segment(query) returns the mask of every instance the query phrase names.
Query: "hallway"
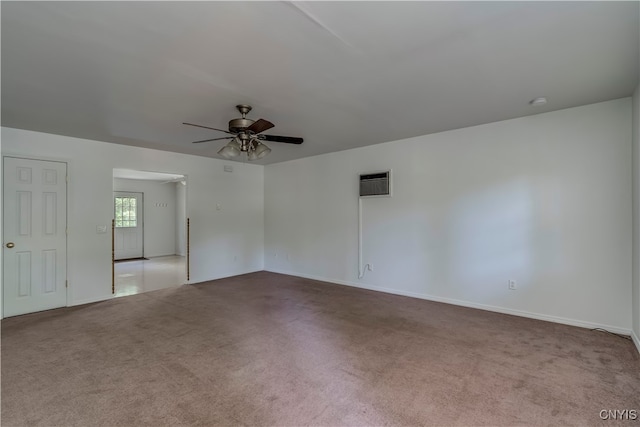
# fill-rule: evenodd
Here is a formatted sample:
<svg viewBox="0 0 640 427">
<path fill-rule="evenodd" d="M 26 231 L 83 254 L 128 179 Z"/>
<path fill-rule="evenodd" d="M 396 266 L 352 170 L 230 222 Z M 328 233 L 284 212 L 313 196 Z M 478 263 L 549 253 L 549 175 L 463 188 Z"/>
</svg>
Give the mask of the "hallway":
<svg viewBox="0 0 640 427">
<path fill-rule="evenodd" d="M 115 267 L 115 296 L 118 297 L 131 295 L 161 289 L 180 286 L 186 282 L 186 272 L 185 257 L 181 256 L 164 256 L 141 260 L 116 262 Z"/>
</svg>

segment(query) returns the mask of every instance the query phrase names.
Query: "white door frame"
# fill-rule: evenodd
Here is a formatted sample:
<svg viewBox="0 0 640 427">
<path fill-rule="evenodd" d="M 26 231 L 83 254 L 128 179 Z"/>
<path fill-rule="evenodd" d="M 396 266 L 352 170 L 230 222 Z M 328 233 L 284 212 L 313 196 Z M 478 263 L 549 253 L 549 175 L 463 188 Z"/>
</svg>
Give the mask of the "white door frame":
<svg viewBox="0 0 640 427">
<path fill-rule="evenodd" d="M 67 158 L 60 158 L 44 156 L 45 157 L 35 157 L 28 154 L 23 154 L 12 152 L 8 152 L 0 155 L 0 176 L 4 176 L 4 159 L 7 158 L 64 163 L 66 165 L 65 190 L 66 194 L 65 215 L 65 223 L 66 227 L 64 251 L 65 257 L 65 279 L 66 283 L 65 292 L 65 307 L 69 306 L 70 297 L 69 286 L 69 259 L 68 252 L 69 206 L 72 205 L 70 188 L 73 187 L 70 178 L 72 161 Z M 4 250 L 0 250 L 0 319 L 5 318 L 4 313 L 4 303 L 5 286 L 4 279 Z M 4 208 L 4 183 L 0 189 L 0 213 L 2 213 Z M 4 219 L 2 216 L 0 227 L 0 243 L 4 244 L 5 233 L 4 232 Z"/>
</svg>

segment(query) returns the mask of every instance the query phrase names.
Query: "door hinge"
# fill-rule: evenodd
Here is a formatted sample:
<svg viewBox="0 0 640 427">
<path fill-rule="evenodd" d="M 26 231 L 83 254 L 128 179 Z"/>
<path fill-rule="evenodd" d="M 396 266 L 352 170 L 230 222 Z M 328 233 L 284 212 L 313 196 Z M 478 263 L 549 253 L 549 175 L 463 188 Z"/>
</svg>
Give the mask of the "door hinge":
<svg viewBox="0 0 640 427">
<path fill-rule="evenodd" d="M 68 288 L 68 280 L 65 280 L 65 288 Z"/>
</svg>

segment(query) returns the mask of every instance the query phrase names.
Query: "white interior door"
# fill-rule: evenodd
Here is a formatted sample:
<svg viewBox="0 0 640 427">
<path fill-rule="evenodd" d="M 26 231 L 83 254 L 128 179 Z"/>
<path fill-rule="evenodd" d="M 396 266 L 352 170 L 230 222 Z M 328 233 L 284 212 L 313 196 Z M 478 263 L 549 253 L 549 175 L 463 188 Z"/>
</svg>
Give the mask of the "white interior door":
<svg viewBox="0 0 640 427">
<path fill-rule="evenodd" d="M 17 158 L 5 157 L 3 168 L 3 233 L 4 239 L 3 252 L 3 310 L 6 317 L 67 306 L 66 277 L 66 163 Z"/>
<path fill-rule="evenodd" d="M 142 204 L 143 200 L 143 194 L 134 192 L 114 192 L 115 243 L 115 259 L 118 260 L 143 257 L 143 208 Z"/>
</svg>

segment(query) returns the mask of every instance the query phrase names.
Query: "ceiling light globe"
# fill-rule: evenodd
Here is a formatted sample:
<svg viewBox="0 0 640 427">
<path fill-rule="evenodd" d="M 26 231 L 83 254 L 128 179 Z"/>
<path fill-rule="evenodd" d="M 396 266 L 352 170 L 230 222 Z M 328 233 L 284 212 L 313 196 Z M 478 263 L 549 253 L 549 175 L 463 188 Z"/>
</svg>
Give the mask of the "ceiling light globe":
<svg viewBox="0 0 640 427">
<path fill-rule="evenodd" d="M 262 143 L 258 143 L 254 151 L 254 152 L 259 160 L 260 159 L 265 157 L 272 151 L 269 147 Z"/>
<path fill-rule="evenodd" d="M 233 138 L 227 145 L 227 147 L 230 147 L 237 150 L 238 150 L 239 153 L 242 149 L 242 147 L 237 138 Z"/>
<path fill-rule="evenodd" d="M 238 148 L 231 145 L 233 143 L 229 143 L 229 144 L 225 146 L 221 149 L 218 152 L 218 154 L 225 158 L 230 159 L 238 156 L 241 152 Z"/>
</svg>

